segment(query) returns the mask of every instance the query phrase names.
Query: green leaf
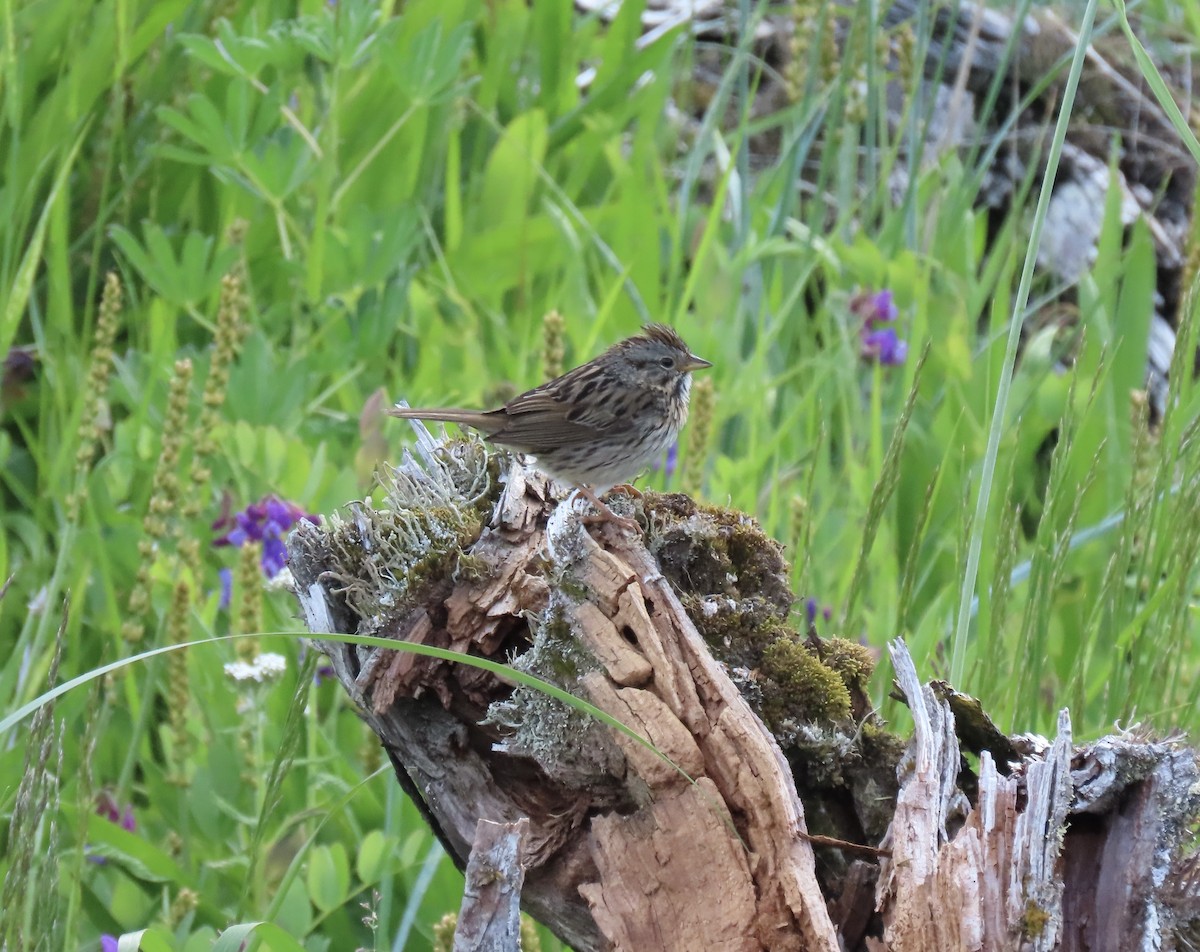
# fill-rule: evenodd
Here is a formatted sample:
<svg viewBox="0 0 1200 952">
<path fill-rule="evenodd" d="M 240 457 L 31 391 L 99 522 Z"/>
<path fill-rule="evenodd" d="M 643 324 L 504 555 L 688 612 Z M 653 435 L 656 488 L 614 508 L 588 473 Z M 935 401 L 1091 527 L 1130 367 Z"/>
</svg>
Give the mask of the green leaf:
<svg viewBox="0 0 1200 952">
<path fill-rule="evenodd" d="M 616 15 L 605 32 L 600 54 L 601 60 L 593 84 L 596 89 L 616 83 L 631 88 L 636 81 L 628 69 L 637 54 L 636 44 L 642 34 L 641 18 L 645 8 L 645 0 L 627 0 L 620 5 Z"/>
<path fill-rule="evenodd" d="M 284 891 L 281 895 L 277 895 L 274 901 L 275 909 L 270 915 L 272 920 L 293 935 L 306 936 L 313 930 L 314 916 L 313 905 L 310 900 L 305 884 L 297 877 L 291 879 L 290 883 L 282 887 Z"/>
<path fill-rule="evenodd" d="M 223 49 L 219 49 L 215 40 L 207 36 L 198 34 L 182 34 L 177 37 L 177 41 L 187 54 L 199 64 L 217 73 L 229 76 L 241 76 L 244 72 L 243 67 L 235 60 L 235 54 L 226 44 Z"/>
<path fill-rule="evenodd" d="M 214 930 L 207 925 L 190 934 L 181 947 L 180 952 L 211 952 L 217 940 L 217 936 Z"/>
<path fill-rule="evenodd" d="M 268 949 L 272 952 L 306 952 L 303 946 L 292 936 L 275 924 L 268 922 L 253 922 L 233 925 L 225 930 L 212 948 L 212 952 L 239 952 L 248 946 L 248 941 L 252 936 L 260 940 L 262 950 Z"/>
<path fill-rule="evenodd" d="M 225 247 L 216 252 L 214 237 L 190 230 L 184 239 L 181 254 L 177 257 L 170 238 L 161 226 L 147 221 L 144 225 L 144 246 L 124 227 L 115 224 L 110 230 L 110 236 L 129 262 L 155 291 L 165 299 L 179 306 L 186 306 L 199 303 L 215 292 L 223 274 L 232 263 L 237 253 L 236 249 Z"/>
<path fill-rule="evenodd" d="M 360 881 L 365 885 L 373 885 L 381 879 L 391 857 L 395 854 L 398 845 L 394 837 L 389 836 L 378 830 L 372 830 L 360 842 L 356 859 L 356 870 Z"/>
<path fill-rule="evenodd" d="M 122 866 L 131 876 L 144 882 L 186 884 L 190 883 L 190 878 L 171 856 L 141 834 L 130 831 L 100 816 L 89 814 L 87 818 L 87 838 L 89 855 L 100 857 Z M 76 812 L 74 808 L 64 805 L 63 812 L 73 819 Z"/>
<path fill-rule="evenodd" d="M 255 77 L 266 65 L 279 65 L 279 59 L 277 46 L 255 37 L 238 34 L 228 20 L 222 19 L 217 22 L 218 39 L 214 39 L 202 34 L 180 34 L 176 40 L 194 60 L 217 73 L 233 77 Z"/>
<path fill-rule="evenodd" d="M 273 203 L 281 203 L 310 178 L 315 169 L 312 155 L 306 143 L 299 137 L 281 134 L 261 143 L 252 150 L 241 155 L 241 165 L 252 186 L 252 190 Z"/>
<path fill-rule="evenodd" d="M 530 213 L 533 199 L 546 154 L 548 139 L 546 119 L 542 110 L 533 110 L 514 119 L 504 131 L 489 157 L 485 168 L 482 191 L 478 202 L 474 225 L 477 230 L 520 228 Z"/>
<path fill-rule="evenodd" d="M 207 152 L 214 163 L 231 164 L 237 151 L 245 146 L 231 134 L 231 130 L 220 110 L 206 96 L 196 93 L 187 97 L 187 114 L 169 107 L 161 107 L 155 112 L 160 121 L 187 138 Z"/>
<path fill-rule="evenodd" d="M 417 31 L 408 35 L 398 34 L 395 46 L 398 55 L 391 55 L 385 60 L 392 78 L 404 96 L 414 103 L 427 105 L 441 101 L 454 94 L 462 61 L 471 45 L 471 23 L 461 23 L 446 36 L 441 19 L 435 19 Z"/>
<path fill-rule="evenodd" d="M 118 952 L 173 952 L 174 947 L 170 935 L 159 927 L 156 927 L 135 932 L 122 934 L 118 939 Z"/>
<path fill-rule="evenodd" d="M 35 275 L 41 258 L 51 211 L 56 203 L 72 170 L 88 130 L 87 124 L 80 130 L 61 163 L 30 238 L 27 243 L 0 318 L 0 354 L 7 354 L 29 301 Z"/>
<path fill-rule="evenodd" d="M 419 856 L 427 847 L 429 840 L 429 832 L 419 829 L 411 832 L 405 839 L 399 851 L 399 862 L 402 867 L 410 867 L 416 864 Z"/>
<path fill-rule="evenodd" d="M 160 271 L 156 263 L 135 236 L 121 225 L 112 225 L 109 230 L 109 236 L 125 258 L 139 274 L 145 282 L 161 294 L 169 282 L 167 276 Z"/>
<path fill-rule="evenodd" d="M 317 908 L 323 912 L 328 912 L 341 906 L 346 902 L 350 887 L 350 870 L 347 854 L 341 843 L 335 843 L 331 845 L 318 845 L 311 850 L 308 858 L 307 885 L 310 899 Z"/>
</svg>

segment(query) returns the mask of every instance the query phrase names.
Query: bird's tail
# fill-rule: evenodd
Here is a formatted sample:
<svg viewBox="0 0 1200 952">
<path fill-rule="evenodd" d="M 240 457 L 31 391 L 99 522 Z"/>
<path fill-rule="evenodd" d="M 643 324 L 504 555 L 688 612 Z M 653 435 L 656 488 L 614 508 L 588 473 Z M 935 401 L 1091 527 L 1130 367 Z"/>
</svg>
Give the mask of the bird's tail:
<svg viewBox="0 0 1200 952">
<path fill-rule="evenodd" d="M 449 422 L 472 427 L 488 432 L 497 429 L 495 417 L 486 412 L 452 408 L 412 408 L 401 406 L 394 406 L 385 410 L 390 416 L 406 419 L 416 419 L 434 422 Z"/>
</svg>

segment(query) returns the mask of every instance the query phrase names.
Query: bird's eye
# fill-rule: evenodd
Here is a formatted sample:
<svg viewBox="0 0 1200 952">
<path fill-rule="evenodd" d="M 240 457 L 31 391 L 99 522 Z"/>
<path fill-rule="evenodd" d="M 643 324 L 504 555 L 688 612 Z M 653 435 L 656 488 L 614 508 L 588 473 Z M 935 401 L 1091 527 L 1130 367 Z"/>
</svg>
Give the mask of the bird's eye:
<svg viewBox="0 0 1200 952">
<path fill-rule="evenodd" d="M 661 367 L 665 369 L 673 369 L 675 365 L 674 357 L 666 356 L 661 358 L 659 362 Z"/>
</svg>

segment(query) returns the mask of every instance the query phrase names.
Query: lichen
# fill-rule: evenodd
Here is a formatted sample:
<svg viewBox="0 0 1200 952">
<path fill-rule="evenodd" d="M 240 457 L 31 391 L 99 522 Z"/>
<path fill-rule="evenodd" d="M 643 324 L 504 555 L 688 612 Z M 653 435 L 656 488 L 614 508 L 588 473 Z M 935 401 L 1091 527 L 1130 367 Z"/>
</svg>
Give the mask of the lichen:
<svg viewBox="0 0 1200 952">
<path fill-rule="evenodd" d="M 475 438 L 439 442 L 422 429 L 414 455 L 406 450 L 400 467 L 386 467 L 380 478 L 386 507 L 376 508 L 370 499 L 349 504 L 344 513 L 332 513 L 320 528 L 303 522 L 288 538 L 289 561 L 308 560 L 335 597 L 340 596 L 352 613 L 360 619 L 359 631 L 374 632 L 385 628 L 389 620 L 403 615 L 422 600 L 430 584 L 444 585 L 458 573 L 463 553 L 477 540 L 498 496 L 500 459 Z M 462 571 L 473 571 L 469 557 Z M 306 571 L 299 574 L 308 577 L 317 573 Z"/>
<path fill-rule="evenodd" d="M 406 613 L 418 600 L 427 583 L 444 582 L 453 575 L 460 553 L 477 539 L 483 525 L 476 514 L 440 508 L 425 510 L 377 510 L 367 501 L 349 506 L 349 518 L 334 512 L 326 528 L 302 530 L 297 538 L 323 531 L 326 556 L 330 564 L 323 576 L 333 593 L 340 595 L 363 623 L 360 630 L 380 628 L 386 618 Z"/>
<path fill-rule="evenodd" d="M 594 788 L 599 781 L 625 776 L 623 756 L 607 736 L 607 729 L 592 716 L 535 688 L 518 685 L 507 699 L 491 703 L 483 723 L 499 727 L 505 737 L 495 748 L 509 754 L 531 757 L 550 778 L 573 788 L 585 787 Z M 533 623 L 534 634 L 531 646 L 510 662 L 513 668 L 552 683 L 575 696 L 584 696 L 580 681 L 589 672 L 601 670 L 599 662 L 583 647 L 570 620 L 570 598 L 556 588 L 545 611 Z M 613 783 L 614 795 L 621 789 Z"/>
</svg>

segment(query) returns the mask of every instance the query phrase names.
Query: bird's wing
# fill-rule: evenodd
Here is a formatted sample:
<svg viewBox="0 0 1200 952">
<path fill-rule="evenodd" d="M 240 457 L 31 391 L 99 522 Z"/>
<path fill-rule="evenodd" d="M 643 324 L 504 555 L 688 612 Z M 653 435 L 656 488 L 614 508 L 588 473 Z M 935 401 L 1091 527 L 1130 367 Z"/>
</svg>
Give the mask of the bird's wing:
<svg viewBox="0 0 1200 952">
<path fill-rule="evenodd" d="M 609 405 L 612 401 L 601 399 L 601 394 L 612 388 L 605 372 L 592 363 L 574 369 L 561 377 L 516 397 L 502 409 L 506 424 L 491 435 L 492 441 L 516 447 L 579 444 L 594 440 L 627 420 L 623 412 L 615 412 Z"/>
<path fill-rule="evenodd" d="M 585 443 L 598 437 L 598 431 L 593 427 L 567 419 L 560 406 L 553 409 L 529 410 L 518 413 L 508 412 L 504 426 L 489 435 L 489 441 L 536 453 L 536 447 L 557 446 Z"/>
<path fill-rule="evenodd" d="M 547 412 L 565 414 L 570 408 L 569 402 L 565 401 L 554 391 L 548 389 L 545 385 L 519 395 L 507 403 L 502 409 L 504 413 L 510 416 L 530 413 Z"/>
</svg>

